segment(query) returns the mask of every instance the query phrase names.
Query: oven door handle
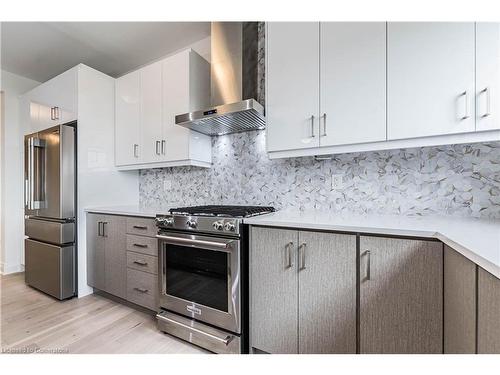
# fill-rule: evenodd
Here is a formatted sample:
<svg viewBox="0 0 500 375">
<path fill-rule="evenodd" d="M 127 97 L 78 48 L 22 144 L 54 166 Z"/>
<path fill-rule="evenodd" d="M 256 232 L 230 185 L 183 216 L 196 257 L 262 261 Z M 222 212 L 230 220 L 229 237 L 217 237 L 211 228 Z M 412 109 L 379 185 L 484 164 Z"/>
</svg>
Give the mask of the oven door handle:
<svg viewBox="0 0 500 375">
<path fill-rule="evenodd" d="M 221 343 L 226 346 L 234 339 L 234 336 L 228 335 L 224 337 L 220 337 L 210 333 L 182 323 L 164 316 L 161 313 L 156 315 L 157 319 L 162 320 L 168 323 L 176 325 L 193 332 L 196 333 L 206 336 L 212 339 Z"/>
<path fill-rule="evenodd" d="M 198 247 L 202 247 L 208 249 L 223 251 L 230 251 L 230 246 L 235 240 L 230 240 L 223 242 L 218 242 L 203 240 L 189 238 L 185 238 L 176 236 L 162 235 L 156 235 L 156 239 L 157 238 L 164 241 L 170 244 L 187 246 Z"/>
</svg>

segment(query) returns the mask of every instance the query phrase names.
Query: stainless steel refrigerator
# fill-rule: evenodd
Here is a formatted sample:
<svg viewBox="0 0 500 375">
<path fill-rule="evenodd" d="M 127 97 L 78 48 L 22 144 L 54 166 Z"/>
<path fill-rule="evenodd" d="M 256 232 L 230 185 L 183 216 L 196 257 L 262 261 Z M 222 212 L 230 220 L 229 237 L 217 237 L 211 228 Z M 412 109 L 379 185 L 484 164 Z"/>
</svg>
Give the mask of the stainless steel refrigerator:
<svg viewBox="0 0 500 375">
<path fill-rule="evenodd" d="M 49 128 L 39 132 L 25 136 L 25 235 L 29 238 L 25 238 L 25 283 L 60 300 L 70 298 L 76 295 L 77 283 L 76 272 L 77 268 L 76 235 L 76 122 Z"/>
</svg>

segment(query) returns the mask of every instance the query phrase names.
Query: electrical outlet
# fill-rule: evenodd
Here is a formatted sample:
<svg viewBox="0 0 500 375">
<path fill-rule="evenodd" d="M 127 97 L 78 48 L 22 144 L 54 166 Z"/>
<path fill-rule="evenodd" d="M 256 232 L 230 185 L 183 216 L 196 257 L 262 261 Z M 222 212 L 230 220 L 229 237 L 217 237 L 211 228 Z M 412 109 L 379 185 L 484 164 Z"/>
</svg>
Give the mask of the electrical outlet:
<svg viewBox="0 0 500 375">
<path fill-rule="evenodd" d="M 332 174 L 331 179 L 331 189 L 334 190 L 339 190 L 343 188 L 344 182 L 344 176 L 341 174 Z"/>
<path fill-rule="evenodd" d="M 168 191 L 171 190 L 172 186 L 172 184 L 171 180 L 164 180 L 163 183 L 163 187 L 164 191 Z"/>
</svg>

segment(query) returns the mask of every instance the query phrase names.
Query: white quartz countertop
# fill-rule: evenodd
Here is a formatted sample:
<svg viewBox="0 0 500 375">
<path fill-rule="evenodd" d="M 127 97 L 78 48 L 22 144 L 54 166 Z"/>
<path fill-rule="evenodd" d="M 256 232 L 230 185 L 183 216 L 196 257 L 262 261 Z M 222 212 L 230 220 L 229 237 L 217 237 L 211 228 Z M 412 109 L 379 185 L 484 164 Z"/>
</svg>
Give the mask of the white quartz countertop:
<svg viewBox="0 0 500 375">
<path fill-rule="evenodd" d="M 128 216 L 148 217 L 155 218 L 156 214 L 160 214 L 164 213 L 167 214 L 170 207 L 142 207 L 138 205 L 124 205 L 122 206 L 109 206 L 89 207 L 85 208 L 85 211 L 95 213 L 110 214 Z"/>
<path fill-rule="evenodd" d="M 463 255 L 489 272 L 500 278 L 500 220 L 491 220 L 468 218 L 456 218 L 433 216 L 411 217 L 406 216 L 372 215 L 353 215 L 312 211 L 308 212 L 280 211 L 275 213 L 244 219 L 245 224 L 268 226 L 351 232 L 417 237 L 438 239 Z"/>
</svg>

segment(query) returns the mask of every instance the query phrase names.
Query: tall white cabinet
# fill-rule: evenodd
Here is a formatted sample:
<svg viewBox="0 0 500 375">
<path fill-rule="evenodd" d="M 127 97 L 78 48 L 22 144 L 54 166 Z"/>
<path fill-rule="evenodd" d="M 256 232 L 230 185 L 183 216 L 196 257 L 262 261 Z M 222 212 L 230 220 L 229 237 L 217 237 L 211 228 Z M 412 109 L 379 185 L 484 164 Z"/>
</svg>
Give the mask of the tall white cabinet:
<svg viewBox="0 0 500 375">
<path fill-rule="evenodd" d="M 389 140 L 468 132 L 475 131 L 475 121 L 474 104 L 475 100 L 474 85 L 474 46 L 475 42 L 474 23 L 449 23 L 389 22 L 387 46 L 388 54 L 387 64 L 388 114 L 387 128 Z"/>
<path fill-rule="evenodd" d="M 193 165 L 207 167 L 211 166 L 211 141 L 209 137 L 175 125 L 175 115 L 201 109 L 209 105 L 210 93 L 210 67 L 208 62 L 190 48 L 116 79 L 116 121 L 115 126 L 116 166 L 122 170 L 126 170 L 186 165 Z"/>
</svg>

